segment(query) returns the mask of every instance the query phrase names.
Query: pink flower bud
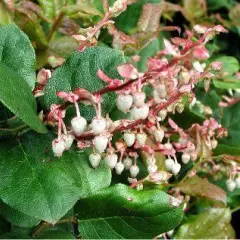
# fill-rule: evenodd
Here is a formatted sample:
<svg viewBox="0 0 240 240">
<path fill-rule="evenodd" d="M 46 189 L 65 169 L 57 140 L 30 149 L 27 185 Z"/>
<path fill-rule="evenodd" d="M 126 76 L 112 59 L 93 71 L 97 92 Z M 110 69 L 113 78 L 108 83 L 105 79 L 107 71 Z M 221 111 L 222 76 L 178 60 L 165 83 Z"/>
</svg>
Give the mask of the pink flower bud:
<svg viewBox="0 0 240 240">
<path fill-rule="evenodd" d="M 60 138 L 62 139 L 56 139 L 52 141 L 52 148 L 54 155 L 54 156 L 58 157 L 62 156 L 63 153 L 65 149 L 65 143 L 64 139 Z"/>
<path fill-rule="evenodd" d="M 123 78 L 132 79 L 136 79 L 138 76 L 138 72 L 136 68 L 130 64 L 121 64 L 123 65 L 119 65 L 117 68 L 118 72 Z"/>
<path fill-rule="evenodd" d="M 143 92 L 135 92 L 133 95 L 133 101 L 135 106 L 138 107 L 138 108 L 143 106 L 145 102 L 146 94 Z"/>
<path fill-rule="evenodd" d="M 154 136 L 156 141 L 158 142 L 162 142 L 162 141 L 164 137 L 164 129 L 163 131 L 160 127 L 159 129 L 156 129 L 153 133 Z"/>
<path fill-rule="evenodd" d="M 101 155 L 97 153 L 91 153 L 89 156 L 89 160 L 92 167 L 95 168 L 99 166 L 101 159 Z"/>
<path fill-rule="evenodd" d="M 175 176 L 176 175 L 180 172 L 181 166 L 179 163 L 175 163 L 172 168 L 172 172 Z"/>
<path fill-rule="evenodd" d="M 108 137 L 104 136 L 99 135 L 101 136 L 96 136 L 93 140 L 93 144 L 98 153 L 103 153 L 107 147 L 108 141 Z"/>
<path fill-rule="evenodd" d="M 169 158 L 165 160 L 165 166 L 168 171 L 172 171 L 172 169 L 174 165 L 175 164 L 173 159 Z"/>
<path fill-rule="evenodd" d="M 74 117 L 71 121 L 72 131 L 73 129 L 74 134 L 76 134 L 78 136 L 82 134 L 85 130 L 87 125 L 87 123 L 86 119 L 80 116 L 81 117 Z"/>
<path fill-rule="evenodd" d="M 185 85 L 189 83 L 191 77 L 189 73 L 189 72 L 186 71 L 182 71 L 179 76 L 179 80 L 181 85 Z"/>
<path fill-rule="evenodd" d="M 106 130 L 107 124 L 106 120 L 104 118 L 100 118 L 94 117 L 96 118 L 93 118 L 91 125 L 92 130 L 94 134 L 94 135 L 98 135 L 103 133 Z"/>
<path fill-rule="evenodd" d="M 122 162 L 118 162 L 115 167 L 116 173 L 119 175 L 121 175 L 122 171 L 123 173 L 124 168 L 124 164 Z"/>
<path fill-rule="evenodd" d="M 127 132 L 125 133 L 124 133 L 123 137 L 125 142 L 128 147 L 131 147 L 134 143 L 136 138 L 134 133 Z"/>
<path fill-rule="evenodd" d="M 147 138 L 147 135 L 144 133 L 138 133 L 136 136 L 136 138 L 138 142 L 140 147 L 144 146 L 146 142 Z"/>
<path fill-rule="evenodd" d="M 131 158 L 127 157 L 123 160 L 124 168 L 127 170 L 129 170 L 132 165 L 133 162 Z"/>
<path fill-rule="evenodd" d="M 144 106 L 139 108 L 135 107 L 133 107 L 130 111 L 130 112 L 132 119 L 137 120 L 142 119 L 146 119 L 148 117 L 149 109 L 148 105 L 145 104 Z"/>
<path fill-rule="evenodd" d="M 227 187 L 228 191 L 232 192 L 236 187 L 236 183 L 231 179 L 228 179 L 226 182 Z"/>
<path fill-rule="evenodd" d="M 130 173 L 133 179 L 134 178 L 138 175 L 138 174 L 140 170 L 138 166 L 136 165 L 132 165 L 130 168 Z"/>
<path fill-rule="evenodd" d="M 186 164 L 188 163 L 190 159 L 190 155 L 187 153 L 182 154 L 182 155 L 181 159 L 182 157 L 182 161 L 185 165 Z"/>
<path fill-rule="evenodd" d="M 210 64 L 210 68 L 211 66 L 212 70 L 217 71 L 221 70 L 221 69 L 223 65 L 223 63 L 221 62 L 213 62 Z"/>
<path fill-rule="evenodd" d="M 71 148 L 74 138 L 75 137 L 71 134 L 65 134 L 61 137 L 63 137 L 65 144 L 65 150 L 69 150 Z"/>
<path fill-rule="evenodd" d="M 51 76 L 51 71 L 46 69 L 42 69 L 38 72 L 37 77 L 37 82 L 40 84 L 45 86 L 47 84 L 48 80 Z"/>
<path fill-rule="evenodd" d="M 148 165 L 147 169 L 148 169 L 149 174 L 155 173 L 158 169 L 158 167 L 154 164 L 150 164 L 152 165 Z"/>
<path fill-rule="evenodd" d="M 125 95 L 121 94 L 117 96 L 116 104 L 118 109 L 123 112 L 126 113 L 128 112 L 133 103 L 133 97 L 130 95 Z"/>
<path fill-rule="evenodd" d="M 118 158 L 119 157 L 115 154 L 107 154 L 105 158 L 106 165 L 112 169 L 116 166 Z"/>
</svg>

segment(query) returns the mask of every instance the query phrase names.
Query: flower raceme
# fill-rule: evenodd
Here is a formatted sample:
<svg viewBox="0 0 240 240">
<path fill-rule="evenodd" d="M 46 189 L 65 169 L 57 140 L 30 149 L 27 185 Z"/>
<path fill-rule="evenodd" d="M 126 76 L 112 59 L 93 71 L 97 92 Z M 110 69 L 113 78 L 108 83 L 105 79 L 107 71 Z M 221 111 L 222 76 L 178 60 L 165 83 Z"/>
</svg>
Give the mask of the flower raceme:
<svg viewBox="0 0 240 240">
<path fill-rule="evenodd" d="M 164 40 L 165 48 L 154 57 L 148 59 L 146 73 L 140 73 L 132 64 L 124 64 L 117 67 L 117 71 L 123 79 L 111 79 L 100 68 L 97 73 L 98 78 L 107 84 L 104 88 L 92 93 L 84 89 L 77 89 L 72 92 L 58 92 L 57 96 L 67 102 L 62 105 L 52 105 L 51 110 L 46 120 L 58 126 L 58 137 L 53 141 L 52 146 L 55 156 L 60 157 L 64 151 L 69 150 L 73 141 L 77 141 L 77 148 L 92 147 L 92 152 L 89 156 L 89 161 L 93 168 L 97 168 L 103 158 L 107 166 L 120 174 L 125 170 L 130 172 L 131 178 L 135 179 L 138 175 L 140 170 L 138 164 L 141 153 L 145 152 L 147 156 L 145 160 L 149 174 L 154 176 L 158 171 L 155 155 L 158 151 L 166 156 L 165 165 L 166 170 L 176 175 L 181 171 L 181 164 L 186 164 L 190 161 L 195 161 L 199 157 L 211 157 L 211 151 L 216 148 L 218 143 L 217 139 L 226 135 L 225 129 L 212 118 L 206 120 L 202 125 L 194 124 L 188 129 L 181 128 L 169 117 L 177 112 L 182 113 L 185 106 L 191 103 L 194 99 L 194 88 L 199 81 L 207 82 L 205 89 L 208 90 L 209 83 L 215 73 L 221 69 L 222 63 L 214 62 L 206 66 L 204 62 L 210 57 L 205 45 L 216 34 L 227 31 L 220 25 L 211 28 L 195 25 L 193 32 L 188 32 L 187 38 L 174 38 L 170 40 Z M 116 106 L 121 112 L 129 113 L 129 118 L 112 121 L 107 114 L 103 117 L 101 107 L 102 95 L 109 92 L 117 93 Z M 81 114 L 78 103 L 84 100 L 93 105 L 96 111 L 96 115 L 89 124 Z M 71 104 L 75 106 L 76 115 L 71 121 L 71 126 L 66 126 L 64 120 L 66 107 Z M 112 137 L 118 132 L 122 133 L 122 138 L 114 142 Z M 178 135 L 177 140 L 172 141 L 171 135 Z M 151 95 L 145 92 L 146 86 L 151 90 Z M 181 162 L 177 158 L 177 153 L 181 153 Z M 183 101 L 183 96 L 188 99 L 188 103 Z M 149 139 L 154 144 L 149 144 Z"/>
</svg>

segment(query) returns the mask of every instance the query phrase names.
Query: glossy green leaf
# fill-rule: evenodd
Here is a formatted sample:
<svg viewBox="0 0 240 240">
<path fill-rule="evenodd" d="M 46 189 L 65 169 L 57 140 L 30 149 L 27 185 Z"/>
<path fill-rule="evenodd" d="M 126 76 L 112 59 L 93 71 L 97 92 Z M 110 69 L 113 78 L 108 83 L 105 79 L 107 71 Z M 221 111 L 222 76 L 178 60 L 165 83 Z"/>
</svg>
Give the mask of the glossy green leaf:
<svg viewBox="0 0 240 240">
<path fill-rule="evenodd" d="M 119 184 L 97 193 L 93 196 L 84 200 L 79 201 L 76 208 L 76 212 L 79 217 L 79 227 L 80 235 L 85 239 L 151 239 L 164 232 L 166 232 L 176 227 L 179 223 L 181 221 L 183 212 L 181 207 L 179 207 L 179 201 L 163 192 L 156 190 L 144 190 L 140 191 L 134 190 L 125 185 Z"/>
<path fill-rule="evenodd" d="M 30 239 L 30 237 L 28 237 L 28 236 L 24 234 L 20 234 L 15 232 L 10 232 L 0 235 L 0 239 Z"/>
<path fill-rule="evenodd" d="M 10 24 L 2 27 L 0 27 L 0 63 L 4 63 L 6 65 L 23 78 L 32 90 L 34 88 L 36 79 L 35 68 L 36 63 L 34 50 L 27 36 L 15 25 Z M 15 83 L 15 86 L 21 86 L 21 84 Z"/>
<path fill-rule="evenodd" d="M 223 139 L 223 140 L 218 141 L 220 142 L 217 147 L 214 151 L 215 155 L 227 154 L 235 156 L 239 156 L 240 154 L 240 146 L 234 146 L 228 145 L 226 140 Z"/>
<path fill-rule="evenodd" d="M 1 87 L 0 96 L 0 101 L 10 110 L 15 114 L 29 126 L 36 131 L 43 133 L 47 132 L 46 128 L 40 120 L 37 115 L 36 110 L 36 102 L 32 94 L 31 90 L 27 84 L 21 76 L 6 65 L 0 62 L 0 76 L 1 74 L 0 83 Z M 20 86 L 22 87 L 15 87 Z"/>
<path fill-rule="evenodd" d="M 40 220 L 33 218 L 14 209 L 3 203 L 1 203 L 0 206 L 0 214 L 4 216 L 7 221 L 14 225 L 25 228 L 30 228 L 35 226 L 39 224 Z"/>
<path fill-rule="evenodd" d="M 54 223 L 66 214 L 73 206 L 79 198 L 84 198 L 105 187 L 110 186 L 111 176 L 111 172 L 103 163 L 99 168 L 95 169 L 91 168 L 88 161 L 88 155 L 85 153 L 78 153 L 74 151 L 65 152 L 61 158 L 53 157 L 51 149 L 51 142 L 53 137 L 50 135 L 41 135 L 33 132 L 23 135 L 21 139 L 17 141 L 6 141 L 1 143 L 0 148 L 0 167 L 1 171 L 0 182 L 0 196 L 3 202 L 20 212 L 29 216 L 49 222 Z"/>
<path fill-rule="evenodd" d="M 99 90 L 105 86 L 106 84 L 101 80 L 97 77 L 97 72 L 100 68 L 104 73 L 113 78 L 118 78 L 120 77 L 117 72 L 116 67 L 124 62 L 124 60 L 122 52 L 105 47 L 91 47 L 82 52 L 76 52 L 71 55 L 66 61 L 63 65 L 62 65 L 54 72 L 45 89 L 44 102 L 48 109 L 52 103 L 63 103 L 55 94 L 59 91 L 72 91 L 78 88 L 84 88 L 91 92 Z M 103 100 L 102 107 L 103 115 L 111 111 L 115 104 L 115 93 L 103 94 Z M 95 115 L 95 109 L 91 106 L 85 106 L 80 103 L 80 107 L 82 115 L 89 120 Z"/>
<path fill-rule="evenodd" d="M 12 14 L 8 8 L 7 8 L 6 4 L 2 1 L 0 3 L 0 26 L 12 23 L 13 22 L 13 18 Z"/>
<path fill-rule="evenodd" d="M 231 211 L 226 208 L 213 208 L 196 215 L 188 218 L 186 223 L 182 225 L 175 236 L 176 239 L 234 239 L 235 237 L 234 231 L 230 225 L 231 217 Z"/>
<path fill-rule="evenodd" d="M 66 232 L 58 230 L 50 230 L 45 232 L 44 232 L 37 237 L 37 239 L 76 239 L 72 233 L 68 232 Z"/>
<path fill-rule="evenodd" d="M 193 196 L 199 197 L 203 197 L 219 201 L 226 203 L 226 192 L 218 186 L 211 183 L 206 179 L 201 178 L 197 176 L 195 176 L 185 180 L 184 182 L 180 182 L 177 186 L 182 192 L 188 195 Z"/>
</svg>

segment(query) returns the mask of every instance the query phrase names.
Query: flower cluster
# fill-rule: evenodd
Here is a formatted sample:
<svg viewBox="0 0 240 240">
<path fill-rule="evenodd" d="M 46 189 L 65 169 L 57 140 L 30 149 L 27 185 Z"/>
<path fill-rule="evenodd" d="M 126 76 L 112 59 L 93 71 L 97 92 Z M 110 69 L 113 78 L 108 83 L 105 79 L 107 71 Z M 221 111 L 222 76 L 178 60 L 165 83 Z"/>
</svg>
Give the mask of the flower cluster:
<svg viewBox="0 0 240 240">
<path fill-rule="evenodd" d="M 176 113 L 182 113 L 186 105 L 194 104 L 195 98 L 193 90 L 199 81 L 204 81 L 205 90 L 208 91 L 210 81 L 216 72 L 221 69 L 222 63 L 214 62 L 207 66 L 204 62 L 210 56 L 205 44 L 215 35 L 226 30 L 219 25 L 212 28 L 208 28 L 198 25 L 194 27 L 194 32 L 187 31 L 186 38 L 174 38 L 170 41 L 164 40 L 165 48 L 154 57 L 148 59 L 146 73 L 141 73 L 131 64 L 124 64 L 117 67 L 118 72 L 122 79 L 112 79 L 99 68 L 97 77 L 106 83 L 105 87 L 96 92 L 91 93 L 84 89 L 77 89 L 72 92 L 58 92 L 57 96 L 65 101 L 65 105 L 52 105 L 51 110 L 47 117 L 47 122 L 58 126 L 58 136 L 52 144 L 54 154 L 59 157 L 70 148 L 74 140 L 78 141 L 76 146 L 81 149 L 92 146 L 93 150 L 89 157 L 90 164 L 95 169 L 103 158 L 106 164 L 118 174 L 122 173 L 124 169 L 130 172 L 130 182 L 136 182 L 136 178 L 140 170 L 138 164 L 141 155 L 144 151 L 146 157 L 145 161 L 148 171 L 151 176 L 159 172 L 155 155 L 158 151 L 166 156 L 165 169 L 175 175 L 179 173 L 182 163 L 187 164 L 190 160 L 194 161 L 199 157 L 211 156 L 212 149 L 216 148 L 218 143 L 217 139 L 226 135 L 226 130 L 212 118 L 204 121 L 203 125 L 193 124 L 190 128 L 185 130 L 179 127 L 170 117 Z M 101 108 L 102 102 L 102 95 L 109 92 L 117 93 L 116 104 L 117 108 L 126 114 L 126 118 L 113 121 L 107 115 L 103 117 Z M 93 105 L 96 111 L 96 115 L 89 124 L 81 114 L 78 103 L 81 101 Z M 71 126 L 65 126 L 64 120 L 66 107 L 74 103 L 76 115 L 71 121 Z M 114 134 L 121 132 L 121 138 L 116 141 L 112 141 Z M 146 87 L 151 90 L 151 95 L 145 92 Z M 181 153 L 181 162 L 177 158 L 177 153 Z M 172 136 L 177 137 L 177 141 L 172 141 Z M 182 100 L 184 95 L 188 102 Z"/>
</svg>

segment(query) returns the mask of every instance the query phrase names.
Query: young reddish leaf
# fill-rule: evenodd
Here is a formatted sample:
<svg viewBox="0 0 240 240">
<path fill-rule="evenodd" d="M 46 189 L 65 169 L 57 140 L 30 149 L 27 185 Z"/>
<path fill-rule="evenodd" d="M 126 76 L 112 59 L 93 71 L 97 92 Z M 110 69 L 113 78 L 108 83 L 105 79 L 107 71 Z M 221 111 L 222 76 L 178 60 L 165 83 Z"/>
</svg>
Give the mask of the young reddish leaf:
<svg viewBox="0 0 240 240">
<path fill-rule="evenodd" d="M 183 192 L 191 196 L 203 197 L 219 201 L 221 201 L 224 203 L 226 203 L 226 193 L 224 190 L 217 186 L 211 183 L 206 179 L 201 178 L 197 176 L 193 176 L 195 177 L 189 178 L 183 182 L 178 184 L 177 187 Z"/>
<path fill-rule="evenodd" d="M 153 4 L 145 4 L 143 7 L 142 13 L 137 25 L 138 29 L 138 31 L 143 32 L 153 32 L 158 30 L 160 21 L 161 14 L 162 12 L 161 7 Z"/>
</svg>

